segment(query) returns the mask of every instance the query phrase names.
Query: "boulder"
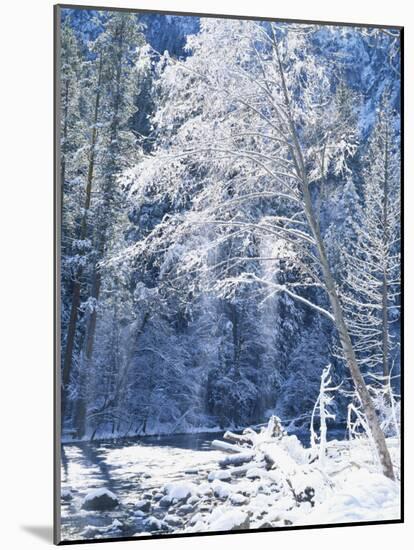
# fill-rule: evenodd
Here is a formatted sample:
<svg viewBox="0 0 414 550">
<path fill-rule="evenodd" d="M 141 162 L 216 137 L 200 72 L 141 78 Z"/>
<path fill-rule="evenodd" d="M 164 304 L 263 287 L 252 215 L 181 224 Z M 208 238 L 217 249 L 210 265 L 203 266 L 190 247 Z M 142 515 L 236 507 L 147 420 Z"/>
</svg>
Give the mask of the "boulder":
<svg viewBox="0 0 414 550">
<path fill-rule="evenodd" d="M 164 521 L 171 527 L 176 528 L 182 527 L 183 525 L 183 523 L 181 519 L 175 516 L 172 515 L 168 515 L 164 517 Z"/>
<path fill-rule="evenodd" d="M 151 503 L 149 500 L 143 499 L 137 502 L 135 506 L 136 506 L 137 509 L 143 512 L 149 512 L 151 508 Z"/>
<path fill-rule="evenodd" d="M 61 494 L 61 500 L 67 502 L 73 499 L 73 496 L 71 491 L 69 490 L 71 489 L 62 489 Z"/>
<path fill-rule="evenodd" d="M 230 509 L 217 515 L 214 511 L 213 514 L 213 521 L 210 523 L 209 530 L 214 531 L 228 531 L 250 529 L 250 519 L 248 513 L 237 510 L 232 510 Z"/>
<path fill-rule="evenodd" d="M 176 502 L 181 501 L 185 502 L 192 494 L 196 494 L 197 488 L 193 483 L 187 482 L 173 482 L 165 485 L 164 490 L 165 494 L 172 500 Z"/>
<path fill-rule="evenodd" d="M 151 517 L 145 520 L 144 523 L 146 529 L 152 532 L 155 531 L 163 531 L 168 530 L 168 526 L 164 521 L 160 520 L 153 516 L 151 516 Z"/>
<path fill-rule="evenodd" d="M 273 527 L 271 523 L 267 521 L 264 522 L 257 527 L 260 529 L 272 529 Z"/>
<path fill-rule="evenodd" d="M 245 496 L 241 494 L 237 493 L 235 493 L 230 496 L 230 500 L 231 504 L 236 505 L 234 506 L 239 506 L 247 504 L 249 501 L 249 499 Z"/>
<path fill-rule="evenodd" d="M 208 477 L 208 481 L 214 481 L 215 479 L 223 481 L 229 481 L 231 478 L 231 472 L 228 470 L 222 470 L 218 471 L 213 471 L 209 473 Z"/>
<path fill-rule="evenodd" d="M 104 511 L 111 510 L 115 508 L 119 505 L 119 501 L 115 494 L 105 488 L 99 488 L 101 489 L 96 489 L 87 494 L 84 500 L 82 505 L 82 509 L 87 510 Z"/>
<path fill-rule="evenodd" d="M 181 506 L 180 506 L 176 512 L 178 516 L 184 516 L 194 512 L 194 507 L 190 505 L 186 504 L 185 504 Z"/>
<path fill-rule="evenodd" d="M 159 501 L 159 505 L 162 507 L 166 508 L 170 507 L 172 503 L 172 499 L 167 495 L 165 496 L 163 496 Z"/>
</svg>

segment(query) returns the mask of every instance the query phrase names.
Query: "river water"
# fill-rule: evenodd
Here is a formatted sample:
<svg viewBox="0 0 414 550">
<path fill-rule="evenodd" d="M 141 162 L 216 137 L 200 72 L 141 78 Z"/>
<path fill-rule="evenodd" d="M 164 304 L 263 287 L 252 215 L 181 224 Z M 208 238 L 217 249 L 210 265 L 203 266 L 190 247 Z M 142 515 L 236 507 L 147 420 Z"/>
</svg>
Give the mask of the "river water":
<svg viewBox="0 0 414 550">
<path fill-rule="evenodd" d="M 167 483 L 175 481 L 184 481 L 199 483 L 207 480 L 208 473 L 217 467 L 217 462 L 224 457 L 222 452 L 212 449 L 211 440 L 222 439 L 223 433 L 198 433 L 200 434 L 172 435 L 126 438 L 114 441 L 71 443 L 62 444 L 61 486 L 63 498 L 61 502 L 61 540 L 72 540 L 143 535 L 155 532 L 173 532 L 180 529 L 185 523 L 187 514 L 195 513 L 190 506 L 174 510 L 174 524 L 168 527 L 163 520 L 172 518 L 172 511 L 159 505 L 160 489 Z M 112 511 L 98 512 L 86 511 L 82 509 L 83 498 L 92 490 L 104 487 L 113 492 L 120 501 L 120 505 Z M 145 514 L 136 509 L 136 503 L 144 499 L 151 500 L 151 510 Z M 306 447 L 309 442 L 309 432 L 295 433 Z M 163 527 L 157 526 L 156 521 L 151 526 L 145 521 L 149 516 L 163 521 Z M 329 435 L 338 439 L 344 439 L 344 430 L 336 430 Z"/>
</svg>

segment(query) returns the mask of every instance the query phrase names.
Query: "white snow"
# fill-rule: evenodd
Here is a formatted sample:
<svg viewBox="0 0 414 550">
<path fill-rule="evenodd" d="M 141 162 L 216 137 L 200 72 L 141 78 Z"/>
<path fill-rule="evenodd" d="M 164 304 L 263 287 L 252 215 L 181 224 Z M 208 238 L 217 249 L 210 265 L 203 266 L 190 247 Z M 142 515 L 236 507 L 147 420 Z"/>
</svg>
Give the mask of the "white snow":
<svg viewBox="0 0 414 550">
<path fill-rule="evenodd" d="M 239 493 L 235 493 L 231 495 L 230 496 L 230 502 L 234 505 L 240 505 L 247 504 L 248 502 L 248 498 Z"/>
<path fill-rule="evenodd" d="M 214 479 L 211 486 L 215 495 L 219 498 L 226 498 L 230 495 L 233 490 L 232 486 L 229 483 L 223 482 L 217 479 Z"/>
<path fill-rule="evenodd" d="M 101 527 L 92 525 L 86 525 L 81 534 L 86 538 L 101 538 L 103 537 L 112 531 L 116 530 L 122 527 L 122 523 L 119 520 L 115 519 L 110 525 Z"/>
<path fill-rule="evenodd" d="M 145 504 L 135 492 L 120 492 L 117 497 L 104 486 L 89 491 L 84 499 L 92 499 L 105 494 L 111 498 L 119 498 L 124 504 L 133 506 L 134 516 L 145 520 L 145 527 L 151 532 L 195 532 L 220 531 L 240 528 L 281 527 L 288 525 L 302 525 L 398 519 L 400 503 L 399 481 L 390 481 L 381 474 L 368 441 L 363 438 L 351 441 L 331 441 L 327 443 L 325 468 L 322 472 L 318 461 L 310 462 L 314 456 L 293 436 L 284 436 L 280 439 L 270 438 L 259 433 L 254 447 L 244 454 L 253 459 L 242 465 L 227 463 L 223 466 L 223 459 L 240 455 L 229 455 L 219 451 L 199 451 L 161 447 L 130 446 L 119 449 L 104 449 L 105 462 L 117 477 L 129 481 L 138 480 L 150 494 L 155 489 L 179 508 L 186 502 L 192 504 L 193 512 L 180 516 L 175 525 L 164 522 L 167 516 L 170 520 L 171 508 L 165 508 L 165 517 L 160 519 L 138 510 L 137 504 Z M 65 483 L 73 492 L 75 505 L 84 491 L 85 478 L 90 486 L 99 486 L 96 469 L 84 462 L 82 467 L 71 459 Z M 399 475 L 399 439 L 387 439 L 397 478 Z M 78 457 L 79 450 L 70 446 L 66 453 Z M 185 469 L 197 469 L 198 474 L 185 474 Z M 87 518 L 90 512 L 80 509 L 79 514 Z M 95 530 L 94 536 L 105 536 L 103 531 Z M 152 499 L 152 506 L 157 507 L 156 499 Z M 272 468 L 266 458 L 274 462 Z M 152 476 L 144 480 L 144 474 Z M 145 531 L 136 535 L 146 535 Z"/>
<path fill-rule="evenodd" d="M 164 489 L 167 496 L 171 499 L 181 500 L 185 500 L 197 492 L 197 487 L 195 484 L 188 482 L 173 482 L 165 485 Z"/>
<path fill-rule="evenodd" d="M 226 531 L 234 529 L 241 526 L 245 522 L 248 517 L 247 513 L 239 510 L 233 510 L 229 509 L 222 513 L 212 513 L 212 520 L 208 528 L 212 531 Z"/>
<path fill-rule="evenodd" d="M 368 471 L 365 467 L 358 470 L 350 471 L 338 485 L 338 489 L 328 498 L 318 506 L 302 520 L 302 523 L 337 523 L 382 520 L 398 519 L 400 514 L 399 488 L 397 483 L 392 481 L 380 474 Z"/>
<path fill-rule="evenodd" d="M 208 478 L 209 481 L 214 481 L 212 480 L 216 479 L 224 481 L 227 481 L 231 479 L 231 475 L 228 471 L 224 470 L 220 470 L 218 471 L 214 471 L 209 473 Z"/>
<path fill-rule="evenodd" d="M 235 471 L 241 467 L 229 467 L 223 477 L 220 469 L 212 470 L 208 477 L 216 501 L 211 503 L 211 496 L 207 497 L 208 508 L 194 515 L 184 528 L 185 532 L 217 531 L 241 528 L 259 528 L 263 525 L 269 526 L 302 525 L 329 523 L 341 523 L 398 519 L 400 512 L 400 492 L 399 481 L 392 481 L 378 472 L 378 467 L 367 440 L 341 441 L 331 441 L 327 443 L 325 464 L 322 470 L 318 461 L 312 461 L 310 450 L 304 448 L 295 436 L 285 436 L 280 439 L 266 438 L 259 435 L 254 446 L 255 457 L 241 476 L 231 476 L 231 483 L 220 480 Z M 399 445 L 397 440 L 388 439 L 387 443 L 397 471 L 399 460 Z M 264 454 L 275 463 L 270 469 L 265 467 Z M 199 495 L 208 494 L 204 482 L 198 491 Z"/>
</svg>

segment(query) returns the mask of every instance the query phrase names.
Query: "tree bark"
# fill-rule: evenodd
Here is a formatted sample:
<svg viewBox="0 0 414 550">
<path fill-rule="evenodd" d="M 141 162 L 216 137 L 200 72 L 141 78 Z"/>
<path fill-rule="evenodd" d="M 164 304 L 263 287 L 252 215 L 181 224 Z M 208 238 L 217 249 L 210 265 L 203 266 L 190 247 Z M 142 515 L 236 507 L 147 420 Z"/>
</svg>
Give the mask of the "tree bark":
<svg viewBox="0 0 414 550">
<path fill-rule="evenodd" d="M 375 444 L 379 460 L 381 464 L 384 475 L 394 480 L 394 475 L 392 462 L 374 405 L 358 365 L 349 332 L 344 318 L 342 309 L 334 281 L 327 258 L 323 241 L 318 225 L 315 218 L 307 181 L 303 179 L 303 193 L 306 216 L 313 236 L 316 241 L 321 268 L 332 309 L 343 352 L 365 415 Z"/>
<path fill-rule="evenodd" d="M 81 280 L 83 272 L 82 266 L 78 268 L 72 291 L 72 296 L 71 309 L 64 354 L 62 376 L 62 417 L 64 418 L 66 414 L 67 402 L 67 390 L 71 374 L 73 359 L 73 353 L 77 327 L 78 316 L 81 297 Z M 102 58 L 100 54 L 99 64 L 97 90 L 94 111 L 93 125 L 88 166 L 85 202 L 80 231 L 80 240 L 85 240 L 87 233 L 87 218 L 91 203 L 92 187 L 94 173 L 95 159 L 95 153 L 97 138 L 97 126 L 101 94 Z"/>
<path fill-rule="evenodd" d="M 63 115 L 63 130 L 62 135 L 63 141 L 62 139 L 61 156 L 61 185 L 63 189 L 65 183 L 66 169 L 66 145 L 68 125 L 69 96 L 69 85 L 70 87 L 69 79 L 66 79 L 65 86 L 65 95 Z"/>
<path fill-rule="evenodd" d="M 384 257 L 384 262 L 382 276 L 382 346 L 383 368 L 383 373 L 384 377 L 389 377 L 389 344 L 388 293 L 388 278 L 387 261 Z M 383 214 L 384 245 L 387 249 L 389 246 L 388 212 L 388 149 L 389 145 L 388 140 L 388 126 L 387 124 L 385 137 L 384 166 Z M 387 380 L 383 382 L 387 385 Z"/>
<path fill-rule="evenodd" d="M 313 206 L 310 194 L 306 168 L 298 135 L 292 114 L 290 99 L 285 80 L 283 67 L 280 57 L 276 37 L 273 32 L 273 41 L 276 54 L 284 98 L 290 134 L 292 141 L 291 150 L 298 178 L 301 184 L 301 189 L 303 198 L 304 210 L 311 233 L 316 243 L 321 269 L 332 309 L 335 322 L 345 359 L 350 372 L 366 418 L 375 445 L 378 458 L 385 476 L 391 479 L 395 479 L 392 462 L 373 402 L 358 365 L 350 336 L 344 317 L 343 312 L 327 257 L 324 244 Z"/>
<path fill-rule="evenodd" d="M 101 288 L 102 276 L 99 264 L 104 255 L 107 241 L 107 230 L 111 223 L 110 214 L 110 207 L 113 197 L 113 187 L 118 144 L 119 120 L 119 113 L 121 97 L 121 88 L 123 53 L 124 31 L 124 19 L 116 33 L 118 40 L 118 53 L 116 61 L 116 69 L 114 103 L 114 109 L 111 122 L 110 139 L 106 180 L 103 191 L 103 199 L 97 226 L 97 259 L 93 269 L 91 296 L 94 300 L 93 310 L 89 316 L 86 329 L 86 344 L 80 368 L 81 372 L 80 378 L 82 382 L 79 389 L 79 394 L 76 405 L 76 423 L 78 437 L 82 438 L 86 432 L 86 418 L 87 406 L 84 388 L 92 359 L 97 320 L 97 313 L 96 304 L 99 299 Z"/>
</svg>

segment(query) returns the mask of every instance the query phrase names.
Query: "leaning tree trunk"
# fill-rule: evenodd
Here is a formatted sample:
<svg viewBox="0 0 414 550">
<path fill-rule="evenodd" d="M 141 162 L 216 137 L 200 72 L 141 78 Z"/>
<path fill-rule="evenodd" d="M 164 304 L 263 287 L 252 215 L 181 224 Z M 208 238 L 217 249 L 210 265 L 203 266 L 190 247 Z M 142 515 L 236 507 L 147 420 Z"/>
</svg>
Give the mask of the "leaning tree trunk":
<svg viewBox="0 0 414 550">
<path fill-rule="evenodd" d="M 312 233 L 317 245 L 321 268 L 332 309 L 335 322 L 344 355 L 365 414 L 376 448 L 379 460 L 381 464 L 384 475 L 391 479 L 394 479 L 394 474 L 392 462 L 373 402 L 358 365 L 349 333 L 344 317 L 342 307 L 336 289 L 334 280 L 330 269 L 320 231 L 315 219 L 308 187 L 305 182 L 304 191 L 305 211 Z"/>
<path fill-rule="evenodd" d="M 382 272 L 382 347 L 383 369 L 383 374 L 386 379 L 383 385 L 388 386 L 389 366 L 389 327 L 388 304 L 388 269 L 386 257 L 383 261 Z M 388 140 L 388 127 L 386 128 L 385 145 L 384 170 L 383 212 L 384 248 L 389 248 L 389 241 L 388 214 L 388 149 L 389 145 Z"/>
<path fill-rule="evenodd" d="M 315 241 L 322 273 L 332 309 L 335 323 L 346 362 L 349 369 L 358 395 L 375 445 L 378 458 L 385 476 L 391 479 L 395 479 L 392 462 L 373 402 L 358 365 L 350 336 L 344 317 L 342 306 L 339 299 L 331 269 L 328 262 L 324 244 L 310 194 L 306 167 L 292 112 L 290 99 L 276 37 L 273 30 L 273 41 L 281 82 L 285 105 L 289 131 L 292 143 L 290 149 L 303 196 L 304 212 L 312 235 Z"/>
</svg>

